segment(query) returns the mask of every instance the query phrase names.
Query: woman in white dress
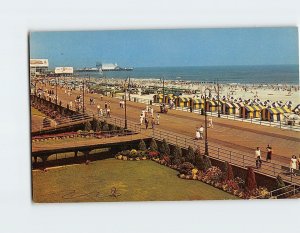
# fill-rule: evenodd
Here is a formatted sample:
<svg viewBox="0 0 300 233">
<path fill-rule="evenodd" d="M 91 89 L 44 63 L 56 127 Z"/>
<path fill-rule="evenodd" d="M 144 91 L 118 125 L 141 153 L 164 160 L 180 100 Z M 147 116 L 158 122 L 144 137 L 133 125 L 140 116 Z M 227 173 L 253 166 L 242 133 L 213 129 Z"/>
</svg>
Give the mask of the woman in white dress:
<svg viewBox="0 0 300 233">
<path fill-rule="evenodd" d="M 200 132 L 197 128 L 196 133 L 196 139 L 199 140 L 200 138 Z"/>
<path fill-rule="evenodd" d="M 290 162 L 290 171 L 292 175 L 296 176 L 296 174 L 294 172 L 295 169 L 296 171 L 297 167 L 297 159 L 295 155 L 293 155 Z"/>
</svg>

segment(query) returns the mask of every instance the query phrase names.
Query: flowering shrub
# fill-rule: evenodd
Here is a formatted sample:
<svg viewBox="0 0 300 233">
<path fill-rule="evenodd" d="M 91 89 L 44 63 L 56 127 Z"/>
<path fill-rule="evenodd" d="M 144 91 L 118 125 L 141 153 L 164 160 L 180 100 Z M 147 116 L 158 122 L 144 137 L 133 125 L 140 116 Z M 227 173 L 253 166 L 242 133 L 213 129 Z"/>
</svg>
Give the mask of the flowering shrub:
<svg viewBox="0 0 300 233">
<path fill-rule="evenodd" d="M 206 171 L 205 176 L 205 180 L 216 182 L 220 182 L 222 178 L 222 170 L 221 172 L 220 168 L 214 166 L 210 168 Z"/>
<path fill-rule="evenodd" d="M 159 152 L 155 151 L 150 151 L 148 154 L 150 158 L 156 158 L 159 154 Z"/>
<path fill-rule="evenodd" d="M 185 162 L 179 165 L 180 174 L 181 173 L 186 175 L 188 174 L 192 174 L 192 172 L 191 172 L 194 167 L 194 165 L 188 162 Z"/>
<path fill-rule="evenodd" d="M 130 151 L 129 157 L 130 155 L 131 158 L 136 157 L 137 157 L 138 153 L 137 154 L 137 150 L 133 149 Z"/>
<path fill-rule="evenodd" d="M 237 183 L 233 180 L 229 180 L 225 182 L 223 182 L 227 185 L 226 187 L 227 191 L 232 192 L 235 190 L 239 190 L 239 187 Z"/>
<path fill-rule="evenodd" d="M 259 187 L 257 190 L 257 196 L 259 196 L 259 198 L 265 199 L 270 197 L 270 192 L 266 189 L 268 188 L 263 187 Z"/>
</svg>

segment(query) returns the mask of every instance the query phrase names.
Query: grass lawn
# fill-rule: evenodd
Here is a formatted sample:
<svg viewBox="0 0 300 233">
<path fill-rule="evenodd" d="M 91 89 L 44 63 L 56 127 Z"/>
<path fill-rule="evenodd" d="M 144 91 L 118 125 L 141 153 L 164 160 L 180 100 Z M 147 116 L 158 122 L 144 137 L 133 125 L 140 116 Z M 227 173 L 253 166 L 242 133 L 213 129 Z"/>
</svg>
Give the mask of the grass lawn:
<svg viewBox="0 0 300 233">
<path fill-rule="evenodd" d="M 178 172 L 167 167 L 158 164 L 152 161 L 122 161 L 114 159 L 104 159 L 106 160 L 95 161 L 88 165 L 83 164 L 52 168 L 46 172 L 38 171 L 33 171 L 33 200 L 36 202 L 61 202 L 116 201 L 159 201 L 192 200 L 213 200 L 236 199 L 236 197 L 199 181 L 189 180 L 184 180 L 177 177 Z M 117 197 L 111 196 L 111 190 L 115 186 Z"/>
<path fill-rule="evenodd" d="M 43 117 L 45 117 L 47 116 L 43 113 L 32 107 L 31 108 L 31 115 L 35 115 Z"/>
</svg>

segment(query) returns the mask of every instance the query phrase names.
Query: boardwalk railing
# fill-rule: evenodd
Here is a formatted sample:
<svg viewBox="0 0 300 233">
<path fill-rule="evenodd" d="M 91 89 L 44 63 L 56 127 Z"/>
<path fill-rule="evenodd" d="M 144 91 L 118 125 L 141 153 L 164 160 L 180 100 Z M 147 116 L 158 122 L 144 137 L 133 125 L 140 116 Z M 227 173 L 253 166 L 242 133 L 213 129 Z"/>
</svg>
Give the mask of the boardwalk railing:
<svg viewBox="0 0 300 233">
<path fill-rule="evenodd" d="M 273 190 L 267 196 L 263 195 L 256 196 L 255 199 L 267 199 L 265 198 L 272 199 L 276 199 L 285 198 L 298 194 L 300 191 L 300 187 L 298 185 L 292 184 L 281 188 Z"/>
</svg>

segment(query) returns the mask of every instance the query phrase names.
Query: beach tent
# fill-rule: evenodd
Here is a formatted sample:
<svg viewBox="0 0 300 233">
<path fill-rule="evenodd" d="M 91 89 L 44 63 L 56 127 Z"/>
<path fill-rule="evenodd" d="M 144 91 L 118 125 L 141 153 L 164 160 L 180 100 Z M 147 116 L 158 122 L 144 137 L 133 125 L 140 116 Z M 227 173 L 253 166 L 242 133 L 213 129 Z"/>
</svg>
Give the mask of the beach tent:
<svg viewBox="0 0 300 233">
<path fill-rule="evenodd" d="M 169 104 L 171 99 L 172 100 L 173 100 L 174 103 L 176 101 L 174 100 L 178 97 L 173 94 L 167 94 L 169 95 L 165 95 L 164 98 L 164 103 Z"/>
<path fill-rule="evenodd" d="M 219 102 L 220 106 L 219 106 L 221 114 L 225 114 L 225 106 L 227 102 L 223 100 L 220 99 Z M 216 100 L 216 102 L 217 104 L 218 105 L 218 100 Z M 217 107 L 217 111 L 218 110 L 218 106 Z"/>
<path fill-rule="evenodd" d="M 262 120 L 276 122 L 276 121 L 280 121 L 284 120 L 284 114 L 287 113 L 291 113 L 291 110 L 289 108 L 285 107 L 278 107 L 274 108 L 266 108 L 262 110 Z"/>
<path fill-rule="evenodd" d="M 246 105 L 242 107 L 240 107 L 240 117 L 248 119 L 246 118 L 259 118 L 261 117 L 261 113 L 264 108 L 264 107 L 260 105 L 256 105 L 250 106 L 251 105 Z"/>
<path fill-rule="evenodd" d="M 233 112 L 235 115 L 239 115 L 240 105 L 239 107 L 238 103 L 232 103 L 233 108 L 234 108 Z"/>
<path fill-rule="evenodd" d="M 155 103 L 162 103 L 163 101 L 163 94 L 155 94 L 153 97 L 154 104 Z"/>
<path fill-rule="evenodd" d="M 227 115 L 234 114 L 235 114 L 235 105 L 229 102 L 226 102 L 224 105 L 224 110 L 222 105 L 222 113 Z"/>
<path fill-rule="evenodd" d="M 204 99 L 198 98 L 191 98 L 190 101 L 190 106 L 194 107 L 192 108 L 195 109 L 204 109 Z"/>
<path fill-rule="evenodd" d="M 213 112 L 217 111 L 217 102 L 216 102 L 212 100 L 208 100 L 207 99 L 206 104 L 205 108 L 206 106 L 206 111 L 209 112 Z"/>
<path fill-rule="evenodd" d="M 175 103 L 176 107 L 189 107 L 190 105 L 190 98 L 188 97 L 179 96 L 179 97 L 175 99 Z"/>
</svg>

